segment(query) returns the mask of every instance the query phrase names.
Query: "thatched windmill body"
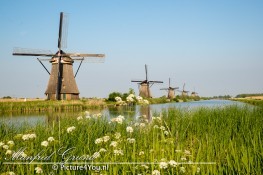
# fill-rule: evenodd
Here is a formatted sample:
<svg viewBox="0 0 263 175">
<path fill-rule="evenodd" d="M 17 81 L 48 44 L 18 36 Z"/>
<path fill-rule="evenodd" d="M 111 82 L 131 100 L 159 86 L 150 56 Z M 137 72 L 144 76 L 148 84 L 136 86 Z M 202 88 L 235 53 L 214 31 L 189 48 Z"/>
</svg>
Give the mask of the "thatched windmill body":
<svg viewBox="0 0 263 175">
<path fill-rule="evenodd" d="M 169 87 L 167 88 L 162 88 L 159 90 L 164 90 L 168 91 L 168 93 L 167 98 L 170 99 L 174 99 L 175 97 L 175 90 L 180 88 L 178 87 L 171 87 L 170 82 L 170 77 L 169 80 Z"/>
<path fill-rule="evenodd" d="M 140 80 L 131 80 L 131 82 L 137 82 L 139 85 L 139 96 L 146 98 L 152 98 L 152 95 L 150 91 L 150 88 L 153 84 L 158 83 L 163 83 L 163 81 L 149 81 L 148 78 L 148 73 L 147 66 L 145 63 L 145 67 L 146 79 L 142 81 Z"/>
<path fill-rule="evenodd" d="M 195 87 L 194 90 L 191 94 L 191 97 L 197 97 L 198 95 L 199 94 L 195 91 Z"/>
<path fill-rule="evenodd" d="M 59 100 L 63 99 L 64 100 L 79 99 L 79 91 L 76 82 L 75 78 L 83 61 L 89 58 L 94 58 L 91 60 L 95 61 L 103 62 L 105 55 L 103 54 L 90 54 L 70 53 L 66 53 L 61 49 L 66 47 L 67 23 L 67 16 L 62 11 L 60 14 L 59 32 L 58 41 L 58 51 L 54 54 L 50 51 L 36 50 L 28 49 L 14 48 L 13 55 L 22 56 L 27 56 L 48 57 L 52 57 L 49 59 L 41 59 L 37 58 L 38 60 L 45 69 L 50 76 L 46 91 L 44 92 L 48 99 L 55 100 Z M 73 65 L 74 61 L 81 61 L 75 74 L 75 76 L 73 72 Z M 45 65 L 40 61 L 49 61 L 51 64 L 51 72 L 49 72 Z"/>
</svg>

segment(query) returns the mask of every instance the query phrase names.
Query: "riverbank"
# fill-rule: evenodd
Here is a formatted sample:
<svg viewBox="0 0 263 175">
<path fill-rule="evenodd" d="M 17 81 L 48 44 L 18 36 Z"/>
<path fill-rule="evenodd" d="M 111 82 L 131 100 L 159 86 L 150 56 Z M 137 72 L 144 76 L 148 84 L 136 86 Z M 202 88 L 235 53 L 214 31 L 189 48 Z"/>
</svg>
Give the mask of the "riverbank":
<svg viewBox="0 0 263 175">
<path fill-rule="evenodd" d="M 253 98 L 234 98 L 230 100 L 237 101 L 250 104 L 257 106 L 263 107 L 263 97 L 262 99 L 260 98 L 257 99 Z"/>
<path fill-rule="evenodd" d="M 31 99 L 23 100 L 14 100 L 8 99 L 6 100 L 1 100 L 0 103 L 0 115 L 1 113 L 12 112 L 17 112 L 26 113 L 33 112 L 54 111 L 54 112 L 61 111 L 81 111 L 91 109 L 102 108 L 106 107 L 106 102 L 102 99 L 87 99 L 83 100 L 59 101 L 54 101 L 39 99 L 29 100 Z"/>
</svg>

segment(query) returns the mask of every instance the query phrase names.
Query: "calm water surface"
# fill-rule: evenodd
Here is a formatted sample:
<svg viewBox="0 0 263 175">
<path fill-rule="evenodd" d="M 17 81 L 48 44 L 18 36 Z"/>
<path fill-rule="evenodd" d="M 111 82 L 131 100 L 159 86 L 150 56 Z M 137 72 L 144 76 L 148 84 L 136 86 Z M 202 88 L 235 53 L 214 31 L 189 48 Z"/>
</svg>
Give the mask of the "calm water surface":
<svg viewBox="0 0 263 175">
<path fill-rule="evenodd" d="M 245 104 L 240 102 L 225 100 L 204 100 L 202 101 L 198 101 L 179 103 L 151 104 L 153 105 L 144 106 L 120 107 L 108 108 L 100 110 L 89 110 L 90 114 L 95 114 L 100 113 L 109 118 L 115 117 L 119 115 L 123 115 L 123 116 L 136 119 L 137 117 L 143 115 L 147 115 L 149 119 L 153 113 L 159 113 L 164 110 L 167 110 L 174 107 L 183 109 L 190 110 L 196 109 L 202 107 L 206 107 L 210 108 L 217 107 L 222 107 L 232 105 L 244 106 Z M 51 112 L 53 113 L 44 112 L 46 113 L 28 114 L 11 114 L 0 116 L 0 121 L 11 125 L 18 126 L 25 122 L 29 125 L 35 125 L 38 123 L 43 124 L 59 116 L 62 118 L 65 117 L 76 117 L 82 114 L 79 112 L 69 112 L 59 113 Z"/>
</svg>

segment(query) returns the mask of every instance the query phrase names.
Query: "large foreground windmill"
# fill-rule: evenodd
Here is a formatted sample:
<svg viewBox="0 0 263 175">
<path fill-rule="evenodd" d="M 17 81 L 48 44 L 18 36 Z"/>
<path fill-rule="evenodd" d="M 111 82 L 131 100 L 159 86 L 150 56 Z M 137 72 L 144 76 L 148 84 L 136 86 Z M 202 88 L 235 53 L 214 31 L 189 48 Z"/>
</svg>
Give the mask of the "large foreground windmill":
<svg viewBox="0 0 263 175">
<path fill-rule="evenodd" d="M 164 90 L 168 91 L 168 95 L 167 98 L 170 99 L 174 99 L 175 97 L 175 90 L 180 88 L 178 87 L 171 87 L 170 82 L 170 77 L 169 80 L 169 87 L 167 88 L 162 88 L 159 90 Z"/>
<path fill-rule="evenodd" d="M 163 81 L 149 81 L 148 78 L 148 73 L 147 66 L 145 63 L 145 67 L 146 79 L 142 81 L 140 80 L 133 80 L 130 82 L 137 82 L 139 85 L 139 95 L 142 97 L 147 98 L 151 98 L 152 96 L 150 91 L 150 87 L 155 83 L 163 83 Z"/>
<path fill-rule="evenodd" d="M 93 58 L 94 62 L 99 61 L 103 61 L 105 56 L 104 54 L 90 54 L 70 53 L 66 53 L 61 49 L 66 47 L 67 23 L 68 25 L 67 16 L 62 11 L 60 14 L 59 32 L 58 41 L 58 50 L 55 54 L 50 51 L 45 51 L 28 49 L 14 48 L 13 55 L 22 56 L 29 56 L 52 57 L 49 59 L 41 59 L 37 58 L 42 65 L 50 76 L 46 91 L 45 92 L 47 99 L 58 100 L 64 99 L 63 100 L 79 99 L 79 91 L 76 83 L 75 78 L 82 63 L 88 57 Z M 52 65 L 50 73 L 41 61 L 49 61 Z M 74 61 L 81 61 L 78 68 L 74 76 L 73 69 L 73 65 Z M 95 57 L 98 59 L 94 59 Z"/>
</svg>

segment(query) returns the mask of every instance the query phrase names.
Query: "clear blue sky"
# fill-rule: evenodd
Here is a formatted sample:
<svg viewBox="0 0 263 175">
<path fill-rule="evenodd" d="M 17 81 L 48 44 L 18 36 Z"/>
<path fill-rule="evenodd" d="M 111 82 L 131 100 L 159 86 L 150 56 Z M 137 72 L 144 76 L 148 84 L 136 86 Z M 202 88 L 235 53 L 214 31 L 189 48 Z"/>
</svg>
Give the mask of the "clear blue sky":
<svg viewBox="0 0 263 175">
<path fill-rule="evenodd" d="M 181 87 L 186 83 L 186 90 L 196 90 L 202 96 L 227 95 L 225 94 L 235 95 L 241 93 L 263 93 L 263 0 L 257 0 L 250 1 L 244 0 L 215 0 L 211 1 L 197 0 L 134 0 L 130 1 L 100 0 L 71 1 L 53 0 L 38 1 L 34 0 L 0 0 L 0 18 L 1 22 L 0 35 L 0 97 L 9 95 L 15 97 L 43 97 L 49 77 L 35 57 L 26 57 L 12 56 L 13 47 L 45 49 L 57 51 L 59 12 L 63 11 L 69 13 L 68 46 L 64 51 L 90 53 L 106 53 L 104 64 L 88 63 L 83 64 L 76 79 L 80 92 L 80 97 L 107 97 L 109 93 L 114 91 L 125 92 L 131 87 L 138 93 L 138 86 L 134 83 L 130 83 L 131 79 L 144 79 L 144 64 L 148 64 L 150 80 L 161 80 L 166 83 L 152 86 L 152 92 L 155 97 L 161 96 L 167 93 L 158 89 L 168 86 L 168 78 L 172 77 L 172 85 Z M 46 64 L 50 70 L 50 65 Z M 74 68 L 78 67 L 75 63 Z"/>
</svg>

